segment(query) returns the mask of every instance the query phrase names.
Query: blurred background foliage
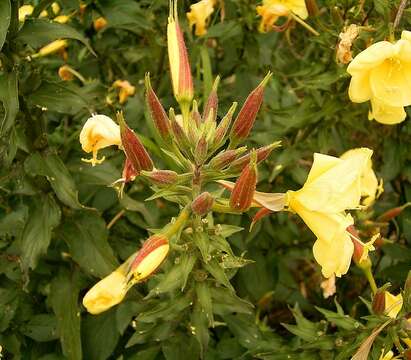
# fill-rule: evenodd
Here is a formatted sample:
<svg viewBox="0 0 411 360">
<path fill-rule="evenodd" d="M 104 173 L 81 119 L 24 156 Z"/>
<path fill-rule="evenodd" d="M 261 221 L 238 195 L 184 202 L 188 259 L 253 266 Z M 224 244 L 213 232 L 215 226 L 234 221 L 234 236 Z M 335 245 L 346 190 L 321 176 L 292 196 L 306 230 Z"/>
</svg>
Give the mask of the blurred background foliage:
<svg viewBox="0 0 411 360">
<path fill-rule="evenodd" d="M 176 207 L 161 200 L 145 201 L 151 190 L 138 181 L 127 187 L 125 196 L 119 200 L 111 184 L 122 175 L 123 154 L 110 149 L 103 151 L 108 160 L 94 168 L 80 160 L 84 157 L 78 139 L 80 129 L 91 113 L 103 113 L 113 117 L 116 110 L 123 109 L 129 125 L 139 133 L 159 168 L 167 166 L 155 142 L 155 133 L 146 111 L 144 97 L 144 73 L 150 72 L 154 88 L 166 108 L 176 105 L 172 93 L 166 48 L 167 0 L 95 0 L 91 1 L 59 0 L 59 15 L 70 16 L 65 24 L 38 17 L 45 9 L 50 20 L 56 16 L 49 0 L 34 1 L 2 0 L 0 4 L 0 46 L 5 39 L 0 56 L 0 132 L 0 343 L 4 358 L 53 360 L 58 359 L 197 359 L 201 351 L 187 321 L 178 317 L 178 306 L 187 306 L 166 295 L 158 298 L 156 307 L 148 307 L 144 298 L 158 277 L 133 289 L 123 303 L 102 315 L 94 316 L 87 314 L 81 304 L 81 297 L 97 280 L 106 275 L 133 253 L 147 235 L 147 228 L 158 228 L 178 212 Z M 342 27 L 353 23 L 367 26 L 352 46 L 355 55 L 369 44 L 387 37 L 400 1 L 380 0 L 317 1 L 317 11 L 306 20 L 321 34 L 316 37 L 297 23 L 284 33 L 259 33 L 255 0 L 220 0 L 217 5 L 207 35 L 200 37 L 191 34 L 184 14 L 189 9 L 190 1 L 179 1 L 180 18 L 190 56 L 198 99 L 210 89 L 214 76 L 221 75 L 220 111 L 223 115 L 234 100 L 241 102 L 269 70 L 275 73 L 266 90 L 264 103 L 249 141 L 249 146 L 260 146 L 280 139 L 283 145 L 260 167 L 259 190 L 278 192 L 299 188 L 304 182 L 312 161 L 312 152 L 320 152 L 338 156 L 352 147 L 367 146 L 374 150 L 374 167 L 384 182 L 385 192 L 373 207 L 366 212 L 356 214 L 357 223 L 364 236 L 380 231 L 392 242 L 377 249 L 372 255 L 376 280 L 381 285 L 389 281 L 395 293 L 403 286 L 411 261 L 411 208 L 387 224 L 376 223 L 376 218 L 386 210 L 411 201 L 411 123 L 409 119 L 396 126 L 386 126 L 367 120 L 368 104 L 352 104 L 347 95 L 349 80 L 345 65 L 336 64 L 335 50 Z M 228 238 L 234 251 L 255 262 L 239 270 L 231 280 L 238 296 L 255 305 L 251 311 L 246 303 L 228 304 L 223 291 L 217 295 L 220 316 L 211 332 L 206 359 L 254 359 L 348 359 L 375 327 L 360 317 L 368 314 L 367 305 L 370 293 L 366 280 L 353 264 L 347 276 L 337 280 L 336 296 L 324 299 L 320 285 L 323 279 L 311 251 L 314 237 L 297 217 L 283 213 L 265 218 L 249 232 L 250 216 L 219 215 L 219 221 L 246 229 Z M 32 57 L 41 47 L 59 38 L 69 39 L 67 47 L 57 53 L 42 57 Z M 115 80 L 126 80 L 137 89 L 124 104 L 119 104 Z M 21 23 L 16 22 L 16 12 L 23 3 L 34 5 L 34 12 Z M 389 335 L 378 338 L 370 358 L 377 360 L 383 347 L 390 343 Z M 59 75 L 59 69 L 66 63 L 80 75 L 66 82 Z M 406 9 L 397 30 L 410 29 L 411 9 Z M 101 16 L 108 22 L 101 30 L 93 24 Z M 170 268 L 173 264 L 168 261 L 162 268 Z M 316 1 L 308 0 L 313 9 Z"/>
</svg>

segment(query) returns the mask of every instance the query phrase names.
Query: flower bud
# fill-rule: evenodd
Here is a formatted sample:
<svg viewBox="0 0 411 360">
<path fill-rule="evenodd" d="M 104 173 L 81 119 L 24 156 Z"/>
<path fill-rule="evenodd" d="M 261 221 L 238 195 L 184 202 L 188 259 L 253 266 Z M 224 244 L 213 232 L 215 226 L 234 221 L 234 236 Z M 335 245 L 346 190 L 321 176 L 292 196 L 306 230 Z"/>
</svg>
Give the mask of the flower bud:
<svg viewBox="0 0 411 360">
<path fill-rule="evenodd" d="M 107 20 L 103 17 L 99 17 L 93 21 L 93 26 L 95 30 L 96 31 L 98 32 L 99 31 L 106 27 L 108 23 L 107 24 Z"/>
<path fill-rule="evenodd" d="M 19 22 L 24 22 L 25 18 L 33 13 L 34 7 L 31 5 L 24 5 L 20 7 L 19 6 L 18 12 L 18 16 Z"/>
<path fill-rule="evenodd" d="M 146 91 L 146 99 L 148 107 L 150 111 L 151 118 L 159 134 L 163 140 L 167 143 L 171 142 L 172 137 L 171 130 L 170 122 L 168 117 L 162 105 L 154 91 L 151 86 L 150 78 L 148 72 L 145 77 Z"/>
<path fill-rule="evenodd" d="M 359 234 L 356 228 L 352 225 L 351 224 L 348 228 L 347 226 L 347 231 L 352 235 L 351 238 L 352 242 L 354 246 L 354 249 L 352 257 L 355 263 L 358 265 L 362 259 L 364 252 L 364 248 L 362 244 L 358 241 L 355 239 L 359 239 Z"/>
<path fill-rule="evenodd" d="M 125 154 L 132 164 L 135 170 L 138 172 L 142 170 L 153 170 L 153 163 L 149 155 L 137 136 L 127 125 L 121 112 L 117 113 L 117 118 L 120 125 L 120 129 L 122 145 L 124 149 Z"/>
<path fill-rule="evenodd" d="M 404 360 L 411 360 L 411 348 L 407 349 L 406 349 L 403 354 L 404 358 Z M 410 346 L 411 342 L 411 340 L 407 339 L 409 340 L 408 346 Z"/>
<path fill-rule="evenodd" d="M 197 196 L 194 200 L 191 205 L 191 208 L 194 214 L 201 216 L 203 216 L 207 214 L 211 209 L 214 203 L 214 199 L 210 193 L 208 192 L 203 192 L 203 193 Z"/>
<path fill-rule="evenodd" d="M 171 74 L 173 88 L 174 94 L 178 102 L 191 102 L 193 95 L 193 86 L 189 61 L 183 35 L 178 22 L 177 9 L 177 1 L 172 1 L 170 5 L 170 15 L 168 19 L 167 34 L 168 51 Z"/>
<path fill-rule="evenodd" d="M 265 86 L 273 74 L 269 72 L 259 85 L 250 93 L 242 107 L 233 125 L 230 135 L 230 140 L 235 144 L 247 138 L 252 128 L 261 105 L 262 104 Z"/>
<path fill-rule="evenodd" d="M 32 55 L 33 58 L 46 56 L 60 51 L 65 49 L 68 45 L 68 41 L 64 39 L 58 39 L 60 40 L 56 40 L 41 48 L 37 53 Z"/>
<path fill-rule="evenodd" d="M 138 252 L 136 256 L 131 265 L 130 270 L 132 273 L 135 281 L 140 281 L 145 279 L 157 270 L 166 257 L 169 251 L 169 246 L 168 239 L 165 235 L 161 234 L 156 234 L 149 237 L 144 243 L 142 248 Z"/>
<path fill-rule="evenodd" d="M 203 121 L 207 121 L 211 111 L 212 111 L 213 116 L 212 121 L 216 121 L 217 114 L 218 108 L 218 99 L 217 90 L 220 79 L 218 75 L 214 83 L 211 91 L 209 95 L 206 103 L 204 108 L 203 115 L 202 117 Z"/>
<path fill-rule="evenodd" d="M 52 19 L 54 20 L 52 21 L 63 24 L 67 23 L 70 19 L 70 16 L 66 15 L 61 15 L 59 16 L 58 16 Z"/>
<path fill-rule="evenodd" d="M 385 291 L 382 291 L 378 290 L 374 296 L 372 303 L 372 309 L 375 314 L 380 315 L 384 313 L 385 309 Z"/>
<path fill-rule="evenodd" d="M 206 159 L 207 158 L 208 150 L 208 144 L 206 138 L 206 134 L 203 134 L 198 141 L 195 148 L 194 154 L 194 158 L 197 165 L 202 165 Z"/>
<path fill-rule="evenodd" d="M 256 187 L 257 179 L 256 152 L 253 152 L 249 165 L 244 168 L 236 182 L 232 191 L 230 199 L 230 207 L 238 211 L 247 211 L 250 207 L 252 203 Z"/>
<path fill-rule="evenodd" d="M 209 167 L 214 170 L 221 170 L 228 166 L 235 160 L 237 156 L 245 151 L 246 151 L 246 147 L 241 147 L 234 150 L 226 150 L 222 151 L 213 158 L 209 163 Z"/>
<path fill-rule="evenodd" d="M 176 141 L 179 146 L 181 150 L 188 150 L 190 147 L 190 142 L 186 134 L 181 126 L 178 122 L 174 113 L 174 112 L 173 108 L 170 108 L 170 118 L 171 128 Z"/>
<path fill-rule="evenodd" d="M 222 145 L 225 140 L 225 137 L 229 127 L 230 126 L 233 114 L 234 113 L 237 106 L 237 102 L 234 102 L 230 108 L 227 113 L 220 122 L 217 127 L 215 133 L 213 144 L 213 149 L 217 149 Z"/>
<path fill-rule="evenodd" d="M 263 161 L 268 158 L 268 157 L 274 149 L 280 146 L 280 142 L 275 142 L 271 144 L 257 149 L 256 151 L 257 155 L 257 164 Z M 249 153 L 234 161 L 233 162 L 230 167 L 230 170 L 235 171 L 241 171 L 250 161 L 251 153 Z"/>
<path fill-rule="evenodd" d="M 160 186 L 163 185 L 168 185 L 175 184 L 178 180 L 178 175 L 176 172 L 169 170 L 154 170 L 149 172 L 145 171 L 142 171 L 142 175 L 146 177 L 153 183 Z"/>
<path fill-rule="evenodd" d="M 123 169 L 122 176 L 123 183 L 125 184 L 131 181 L 134 181 L 135 177 L 139 175 L 137 171 L 134 169 L 133 165 L 130 160 L 126 157 Z"/>
<path fill-rule="evenodd" d="M 407 203 L 403 205 L 402 206 L 393 208 L 385 212 L 381 215 L 378 217 L 377 221 L 380 222 L 387 222 L 393 219 L 401 214 L 404 209 L 411 205 L 411 203 Z"/>
</svg>

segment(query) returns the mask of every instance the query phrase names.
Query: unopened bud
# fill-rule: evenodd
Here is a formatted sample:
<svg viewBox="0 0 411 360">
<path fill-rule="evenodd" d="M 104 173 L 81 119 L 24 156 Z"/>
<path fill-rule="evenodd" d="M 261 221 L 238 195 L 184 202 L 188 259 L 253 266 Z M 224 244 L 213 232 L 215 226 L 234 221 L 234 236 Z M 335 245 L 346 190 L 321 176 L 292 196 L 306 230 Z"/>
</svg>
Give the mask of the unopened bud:
<svg viewBox="0 0 411 360">
<path fill-rule="evenodd" d="M 228 150 L 222 151 L 213 158 L 209 163 L 210 168 L 214 170 L 221 170 L 228 166 L 236 159 L 238 155 L 246 151 L 246 147 L 242 147 L 234 150 Z"/>
<path fill-rule="evenodd" d="M 120 127 L 121 139 L 123 147 L 127 157 L 130 161 L 136 171 L 147 170 L 153 170 L 153 163 L 151 158 L 146 150 L 135 133 L 128 127 L 121 112 L 117 113 L 117 117 Z"/>
<path fill-rule="evenodd" d="M 234 123 L 231 131 L 230 136 L 231 141 L 235 144 L 247 138 L 254 124 L 256 117 L 261 105 L 263 100 L 264 90 L 265 86 L 273 74 L 269 72 L 259 85 L 250 93 L 242 107 Z"/>
<path fill-rule="evenodd" d="M 70 19 L 70 16 L 66 15 L 61 15 L 56 17 L 52 20 L 55 22 L 63 24 L 67 23 Z"/>
<path fill-rule="evenodd" d="M 347 229 L 347 231 L 353 236 L 350 236 L 352 242 L 354 247 L 354 249 L 352 257 L 355 263 L 358 265 L 362 259 L 364 252 L 364 250 L 363 245 L 356 239 L 359 239 L 359 234 L 356 228 L 352 225 L 350 225 Z"/>
<path fill-rule="evenodd" d="M 171 128 L 169 119 L 162 105 L 154 91 L 151 86 L 149 74 L 147 73 L 145 77 L 146 91 L 146 99 L 148 107 L 150 111 L 151 118 L 159 134 L 163 140 L 167 143 L 171 141 L 172 137 L 171 132 Z"/>
<path fill-rule="evenodd" d="M 198 129 L 200 125 L 202 121 L 202 120 L 201 116 L 198 110 L 198 105 L 196 100 L 193 100 L 193 108 L 191 114 L 192 119 L 196 125 L 196 126 Z"/>
<path fill-rule="evenodd" d="M 236 182 L 232 191 L 230 199 L 230 208 L 240 211 L 247 211 L 250 207 L 252 203 L 256 187 L 257 180 L 257 176 L 256 155 L 254 151 L 249 165 L 244 168 Z"/>
<path fill-rule="evenodd" d="M 101 30 L 107 26 L 107 20 L 103 17 L 99 17 L 93 21 L 93 26 L 95 30 L 97 32 Z"/>
<path fill-rule="evenodd" d="M 207 214 L 211 209 L 214 203 L 214 199 L 210 193 L 208 192 L 203 192 L 203 193 L 197 196 L 194 200 L 191 205 L 191 208 L 194 214 L 201 216 L 203 216 Z"/>
<path fill-rule="evenodd" d="M 199 165 L 203 164 L 207 157 L 208 151 L 208 144 L 206 138 L 206 134 L 202 135 L 204 136 L 201 136 L 196 145 L 194 154 L 194 158 L 197 165 Z"/>
<path fill-rule="evenodd" d="M 237 102 L 234 102 L 230 108 L 227 113 L 220 122 L 217 127 L 215 133 L 213 144 L 213 149 L 216 149 L 223 145 L 229 126 L 230 126 L 233 114 L 234 113 L 237 106 Z"/>
<path fill-rule="evenodd" d="M 263 161 L 268 158 L 268 157 L 274 149 L 280 146 L 280 142 L 276 142 L 269 145 L 259 148 L 255 150 L 257 154 L 257 164 Z M 230 170 L 235 171 L 241 171 L 250 161 L 251 153 L 249 153 L 236 160 L 231 164 L 230 169 Z"/>
<path fill-rule="evenodd" d="M 374 296 L 372 304 L 372 308 L 374 313 L 378 315 L 380 315 L 384 313 L 385 309 L 385 291 L 378 290 Z"/>
<path fill-rule="evenodd" d="M 41 57 L 49 55 L 60 51 L 65 49 L 68 45 L 68 41 L 64 39 L 59 39 L 61 40 L 56 40 L 41 48 L 36 54 L 32 55 L 33 58 L 37 57 Z"/>
<path fill-rule="evenodd" d="M 133 274 L 134 280 L 136 281 L 140 281 L 145 279 L 157 270 L 166 257 L 169 251 L 169 244 L 168 239 L 165 235 L 161 234 L 156 234 L 151 236 L 144 242 L 143 246 L 137 254 L 131 265 L 130 270 Z"/>
<path fill-rule="evenodd" d="M 176 172 L 169 170 L 155 170 L 148 172 L 146 171 L 142 171 L 142 175 L 146 177 L 153 183 L 160 186 L 165 185 L 169 185 L 174 184 L 176 183 L 178 179 L 178 175 Z"/>
<path fill-rule="evenodd" d="M 130 160 L 126 157 L 123 169 L 122 176 L 123 181 L 125 184 L 129 182 L 134 180 L 138 174 L 138 172 L 134 169 L 133 165 Z"/>
<path fill-rule="evenodd" d="M 170 121 L 173 134 L 174 134 L 175 140 L 179 146 L 181 150 L 188 150 L 190 147 L 190 142 L 186 134 L 181 126 L 178 122 L 174 113 L 174 112 L 173 108 L 170 108 Z"/>
<path fill-rule="evenodd" d="M 406 349 L 403 354 L 404 358 L 404 360 L 411 360 L 411 348 L 407 349 Z M 409 340 L 409 344 L 411 344 L 411 340 Z"/>
<path fill-rule="evenodd" d="M 411 203 L 407 203 L 403 205 L 402 206 L 393 208 L 387 211 L 378 217 L 377 221 L 382 222 L 387 222 L 393 219 L 401 214 L 404 209 L 411 205 Z"/>
<path fill-rule="evenodd" d="M 177 7 L 177 1 L 172 1 L 170 5 L 170 15 L 168 19 L 167 34 L 168 51 L 171 74 L 173 88 L 174 94 L 178 102 L 191 102 L 193 95 L 193 86 L 189 61 L 186 47 L 184 41 L 184 37 L 178 22 Z"/>
<path fill-rule="evenodd" d="M 203 121 L 207 121 L 209 116 L 212 110 L 212 116 L 214 117 L 210 120 L 212 121 L 216 121 L 217 114 L 218 108 L 218 99 L 217 90 L 220 79 L 220 78 L 218 75 L 214 82 L 212 89 L 209 95 L 206 103 L 204 108 L 203 115 L 202 117 Z"/>
</svg>

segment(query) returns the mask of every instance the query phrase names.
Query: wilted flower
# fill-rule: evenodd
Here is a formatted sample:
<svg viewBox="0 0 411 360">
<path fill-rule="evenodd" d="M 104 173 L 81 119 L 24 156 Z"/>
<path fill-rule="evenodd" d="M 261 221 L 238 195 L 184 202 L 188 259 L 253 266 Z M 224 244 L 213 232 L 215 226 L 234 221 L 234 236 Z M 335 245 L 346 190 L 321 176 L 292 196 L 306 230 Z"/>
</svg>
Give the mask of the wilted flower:
<svg viewBox="0 0 411 360">
<path fill-rule="evenodd" d="M 108 23 L 106 19 L 103 17 L 99 17 L 93 21 L 93 26 L 94 28 L 97 32 L 101 30 L 106 27 Z"/>
<path fill-rule="evenodd" d="M 371 158 L 370 158 L 361 176 L 361 194 L 362 198 L 361 203 L 365 206 L 370 206 L 375 200 L 383 192 L 382 179 L 380 185 L 375 174 L 372 167 L 372 162 Z M 359 148 L 355 148 L 347 151 L 339 157 L 344 160 L 349 159 L 356 156 L 357 153 L 362 152 L 363 149 Z"/>
<path fill-rule="evenodd" d="M 214 7 L 217 0 L 202 0 L 190 6 L 190 12 L 186 13 L 189 23 L 191 29 L 195 25 L 195 35 L 199 36 L 203 35 L 207 33 L 207 29 L 208 21 L 210 16 L 214 11 Z"/>
<path fill-rule="evenodd" d="M 113 83 L 113 87 L 119 89 L 119 102 L 120 104 L 124 104 L 127 100 L 129 96 L 131 96 L 135 94 L 135 87 L 130 84 L 127 80 L 117 80 Z"/>
<path fill-rule="evenodd" d="M 172 2 L 170 6 L 170 15 L 168 19 L 167 34 L 168 53 L 169 59 L 172 82 L 174 94 L 178 102 L 190 102 L 193 97 L 193 86 L 189 61 L 186 47 L 184 41 L 183 35 L 178 22 L 177 9 L 177 2 Z"/>
<path fill-rule="evenodd" d="M 266 32 L 271 30 L 275 28 L 275 24 L 280 17 L 288 17 L 292 13 L 296 15 L 302 19 L 306 19 L 308 16 L 306 5 L 304 0 L 263 0 L 263 4 L 256 8 L 257 12 L 262 18 L 259 28 L 259 32 Z"/>
<path fill-rule="evenodd" d="M 371 110 L 369 114 L 369 120 L 374 119 L 379 122 L 385 124 L 396 124 L 402 122 L 406 117 L 406 113 L 403 107 L 411 104 L 411 93 L 409 90 L 409 85 L 411 77 L 411 68 L 409 64 L 411 60 L 411 32 L 407 31 L 402 31 L 401 39 L 394 43 L 383 41 L 377 42 L 366 49 L 356 56 L 347 68 L 347 72 L 352 76 L 349 88 L 349 96 L 352 101 L 358 103 L 364 102 L 370 100 L 371 104 Z"/>
<path fill-rule="evenodd" d="M 352 24 L 344 28 L 344 31 L 339 34 L 339 41 L 337 45 L 336 56 L 338 62 L 344 64 L 349 63 L 352 59 L 352 55 L 351 50 L 352 44 L 359 34 L 359 28 L 356 24 Z"/>
<path fill-rule="evenodd" d="M 322 281 L 320 285 L 323 290 L 323 297 L 326 299 L 332 296 L 336 293 L 336 287 L 335 282 L 336 284 L 336 278 L 334 274 L 330 277 Z"/>
<path fill-rule="evenodd" d="M 81 159 L 86 162 L 90 162 L 94 166 L 103 162 L 105 157 L 98 159 L 97 156 L 98 150 L 113 145 L 121 146 L 120 128 L 112 119 L 105 115 L 94 115 L 88 119 L 84 125 L 80 133 L 80 142 L 84 151 L 88 153 L 92 152 L 92 159 Z"/>
<path fill-rule="evenodd" d="M 60 78 L 64 81 L 69 81 L 73 80 L 74 76 L 72 72 L 70 67 L 67 65 L 62 65 L 58 70 L 58 74 Z"/>
<path fill-rule="evenodd" d="M 350 158 L 345 160 L 321 154 L 314 154 L 314 161 L 306 182 L 299 191 L 287 191 L 287 205 L 290 210 L 295 212 L 301 217 L 317 238 L 313 248 L 314 257 L 321 266 L 324 277 L 328 278 L 334 274 L 339 277 L 347 272 L 350 264 L 353 251 L 353 246 L 347 227 L 353 224 L 353 219 L 345 210 L 359 208 L 361 196 L 361 176 L 372 154 L 371 150 L 363 148 Z"/>
</svg>

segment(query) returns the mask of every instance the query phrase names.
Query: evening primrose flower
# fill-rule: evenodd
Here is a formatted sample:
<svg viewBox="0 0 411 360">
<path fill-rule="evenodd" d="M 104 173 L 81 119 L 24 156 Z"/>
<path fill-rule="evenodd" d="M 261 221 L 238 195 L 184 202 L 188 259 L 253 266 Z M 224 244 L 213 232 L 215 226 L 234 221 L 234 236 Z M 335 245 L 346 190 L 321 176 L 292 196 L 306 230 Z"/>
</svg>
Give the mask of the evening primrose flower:
<svg viewBox="0 0 411 360">
<path fill-rule="evenodd" d="M 347 72 L 352 76 L 349 88 L 349 96 L 352 101 L 358 103 L 364 102 L 370 100 L 371 104 L 371 110 L 369 114 L 369 120 L 375 119 L 378 122 L 385 124 L 396 124 L 405 120 L 406 114 L 404 107 L 411 104 L 411 91 L 409 91 L 409 85 L 411 81 L 411 32 L 407 31 L 403 31 L 401 35 L 401 39 L 394 43 L 386 41 L 381 41 L 374 44 L 369 47 L 356 56 L 347 68 Z"/>
<path fill-rule="evenodd" d="M 286 207 L 299 215 L 317 238 L 313 248 L 314 259 L 321 265 L 323 277 L 329 278 L 334 274 L 339 277 L 347 272 L 350 264 L 354 248 L 350 235 L 346 228 L 353 224 L 353 218 L 344 211 L 359 208 L 361 196 L 361 176 L 373 151 L 363 147 L 347 160 L 316 153 L 314 157 L 314 161 L 305 184 L 299 191 L 287 191 Z"/>
<path fill-rule="evenodd" d="M 262 18 L 259 28 L 259 32 L 265 32 L 269 31 L 275 27 L 275 24 L 280 17 L 290 17 L 291 14 L 295 14 L 302 19 L 306 19 L 308 16 L 308 12 L 304 0 L 263 0 L 262 5 L 257 6 L 256 11 Z"/>
<path fill-rule="evenodd" d="M 88 153 L 92 152 L 92 159 L 81 159 L 86 162 L 90 162 L 94 166 L 103 162 L 105 157 L 98 159 L 97 156 L 98 150 L 113 145 L 121 146 L 120 128 L 112 119 L 105 115 L 94 115 L 88 119 L 84 125 L 80 133 L 80 142 L 84 151 Z"/>
<path fill-rule="evenodd" d="M 362 205 L 367 206 L 367 207 L 373 204 L 376 198 L 378 198 L 383 191 L 382 179 L 379 183 L 375 173 L 372 166 L 372 161 L 370 158 L 361 176 L 361 193 L 362 199 L 361 201 Z M 360 148 L 347 150 L 340 158 L 344 160 L 349 159 L 356 156 L 357 153 L 363 150 Z"/>
<path fill-rule="evenodd" d="M 117 80 L 113 83 L 113 87 L 119 89 L 119 102 L 120 104 L 124 104 L 127 100 L 129 96 L 131 96 L 135 94 L 135 87 L 130 84 L 127 80 Z"/>
<path fill-rule="evenodd" d="M 201 36 L 207 33 L 207 27 L 209 18 L 214 11 L 214 6 L 217 0 L 202 0 L 190 6 L 190 12 L 186 13 L 189 24 L 191 29 L 195 25 L 195 35 Z"/>
</svg>

